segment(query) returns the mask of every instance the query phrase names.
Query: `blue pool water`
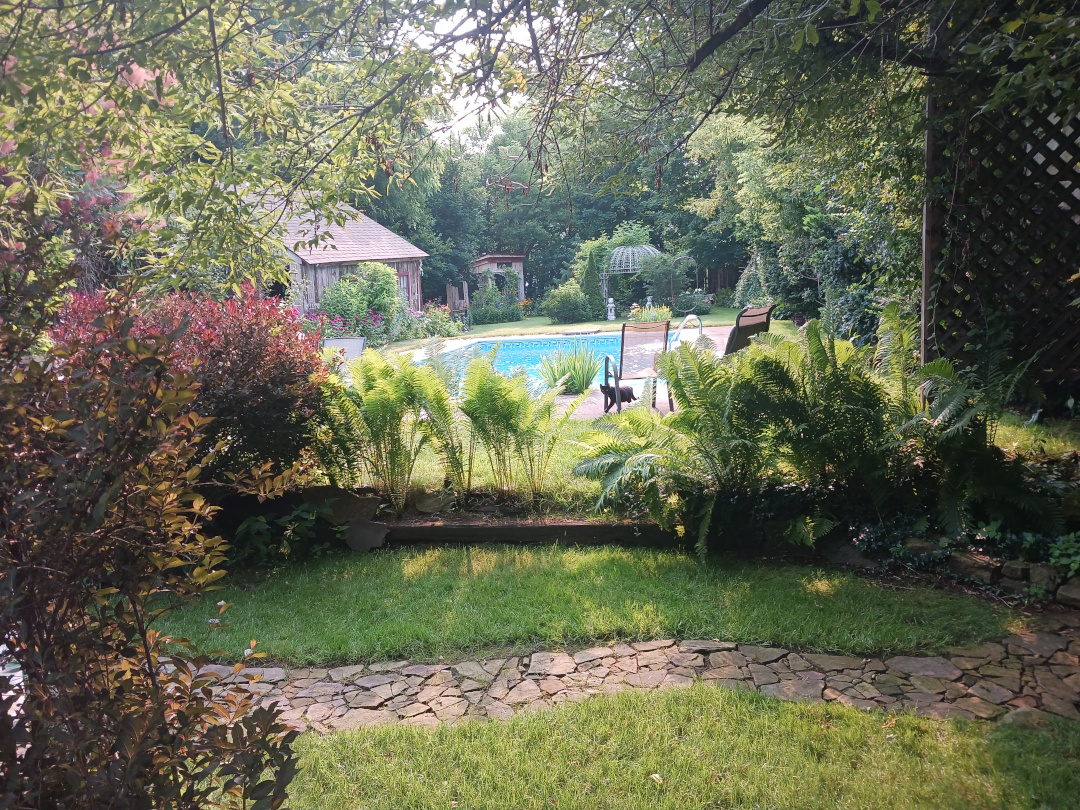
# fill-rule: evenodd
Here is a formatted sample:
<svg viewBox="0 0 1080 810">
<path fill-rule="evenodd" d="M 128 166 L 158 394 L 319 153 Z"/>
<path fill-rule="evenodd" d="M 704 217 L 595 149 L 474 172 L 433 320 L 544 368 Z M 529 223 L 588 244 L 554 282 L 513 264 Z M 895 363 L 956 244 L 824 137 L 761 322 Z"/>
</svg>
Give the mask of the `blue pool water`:
<svg viewBox="0 0 1080 810">
<path fill-rule="evenodd" d="M 538 367 L 541 359 L 560 350 L 571 350 L 576 343 L 583 344 L 602 359 L 605 354 L 610 354 L 618 359 L 622 335 L 618 333 L 604 334 L 554 338 L 510 338 L 502 340 L 484 340 L 447 353 L 450 363 L 463 364 L 475 357 L 490 353 L 498 347 L 494 362 L 496 370 L 504 374 L 513 374 L 524 368 L 531 380 L 539 379 Z"/>
</svg>

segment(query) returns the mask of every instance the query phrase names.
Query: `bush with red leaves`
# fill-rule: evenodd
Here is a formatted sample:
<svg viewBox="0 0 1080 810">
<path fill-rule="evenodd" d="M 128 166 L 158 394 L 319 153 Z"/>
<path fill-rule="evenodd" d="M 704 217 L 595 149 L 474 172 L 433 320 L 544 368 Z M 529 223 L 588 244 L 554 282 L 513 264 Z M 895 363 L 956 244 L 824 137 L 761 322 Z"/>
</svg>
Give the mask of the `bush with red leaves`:
<svg viewBox="0 0 1080 810">
<path fill-rule="evenodd" d="M 192 408 L 202 416 L 214 417 L 208 428 L 208 443 L 224 442 L 211 464 L 213 472 L 239 472 L 271 461 L 277 471 L 293 465 L 306 445 L 308 421 L 321 405 L 319 386 L 327 374 L 317 335 L 305 333 L 302 320 L 293 309 L 272 298 L 260 298 L 249 285 L 238 298 L 222 301 L 192 294 L 174 293 L 143 305 L 143 312 L 136 319 L 131 333 L 138 336 L 175 333 L 172 343 L 175 365 L 199 382 L 198 396 Z M 64 308 L 50 333 L 55 340 L 92 345 L 97 328 L 94 323 L 111 307 L 108 294 L 76 294 Z"/>
</svg>

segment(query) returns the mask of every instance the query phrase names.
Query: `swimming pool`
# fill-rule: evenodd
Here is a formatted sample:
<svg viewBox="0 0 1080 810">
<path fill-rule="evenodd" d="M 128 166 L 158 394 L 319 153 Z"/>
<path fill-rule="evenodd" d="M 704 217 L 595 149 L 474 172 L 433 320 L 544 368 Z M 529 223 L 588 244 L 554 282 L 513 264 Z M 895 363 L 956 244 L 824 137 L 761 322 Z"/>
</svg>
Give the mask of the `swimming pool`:
<svg viewBox="0 0 1080 810">
<path fill-rule="evenodd" d="M 553 337 L 492 339 L 479 341 L 445 353 L 449 362 L 460 366 L 469 362 L 472 358 L 488 354 L 497 348 L 494 363 L 495 370 L 503 374 L 514 374 L 524 369 L 530 380 L 539 380 L 538 366 L 543 358 L 560 350 L 571 350 L 576 343 L 583 344 L 602 359 L 608 353 L 618 360 L 622 340 L 620 332 L 612 332 L 592 335 Z M 603 367 L 593 383 L 602 382 Z"/>
</svg>

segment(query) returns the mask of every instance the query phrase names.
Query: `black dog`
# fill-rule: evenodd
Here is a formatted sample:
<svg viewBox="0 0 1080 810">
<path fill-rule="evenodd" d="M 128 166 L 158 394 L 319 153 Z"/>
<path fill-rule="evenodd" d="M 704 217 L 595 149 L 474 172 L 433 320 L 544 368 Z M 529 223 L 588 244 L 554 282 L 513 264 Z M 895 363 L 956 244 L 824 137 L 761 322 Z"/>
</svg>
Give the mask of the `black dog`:
<svg viewBox="0 0 1080 810">
<path fill-rule="evenodd" d="M 604 412 L 606 413 L 616 404 L 615 391 L 615 386 L 603 385 L 598 386 L 605 397 L 605 405 Z M 619 398 L 623 404 L 628 403 L 637 399 L 631 386 L 619 386 Z"/>
</svg>

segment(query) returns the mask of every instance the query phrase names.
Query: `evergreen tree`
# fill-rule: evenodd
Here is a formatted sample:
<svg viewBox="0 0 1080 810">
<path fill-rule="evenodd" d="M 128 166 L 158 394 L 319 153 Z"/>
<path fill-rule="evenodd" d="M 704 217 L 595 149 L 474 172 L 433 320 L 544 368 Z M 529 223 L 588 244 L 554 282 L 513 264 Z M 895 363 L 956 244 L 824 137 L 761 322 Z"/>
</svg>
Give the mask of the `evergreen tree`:
<svg viewBox="0 0 1080 810">
<path fill-rule="evenodd" d="M 595 246 L 588 251 L 582 272 L 577 282 L 588 299 L 592 317 L 599 317 L 604 309 L 604 301 L 601 289 L 599 273 L 598 257 L 599 249 Z"/>
</svg>

